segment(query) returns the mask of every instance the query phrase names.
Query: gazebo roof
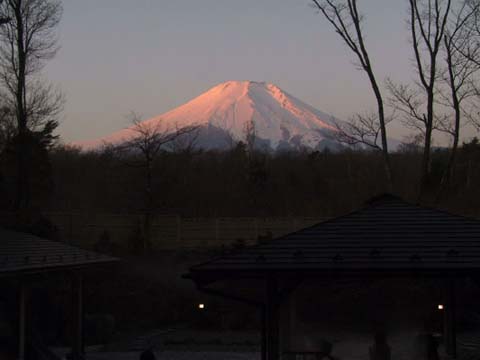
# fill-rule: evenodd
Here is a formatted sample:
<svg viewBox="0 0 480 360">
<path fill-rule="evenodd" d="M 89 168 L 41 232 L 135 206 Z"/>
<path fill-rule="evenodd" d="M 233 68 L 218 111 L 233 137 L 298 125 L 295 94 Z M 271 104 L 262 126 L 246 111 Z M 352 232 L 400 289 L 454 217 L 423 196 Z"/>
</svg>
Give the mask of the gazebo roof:
<svg viewBox="0 0 480 360">
<path fill-rule="evenodd" d="M 383 195 L 369 201 L 363 208 L 348 214 L 301 230 L 256 246 L 248 247 L 240 251 L 192 267 L 188 276 L 194 279 L 200 279 L 204 276 L 211 278 L 245 274 L 255 274 L 275 271 L 300 272 L 320 271 L 325 272 L 347 271 L 357 273 L 368 272 L 411 271 L 450 272 L 480 270 L 480 220 L 455 215 L 435 209 L 413 205 L 393 195 Z"/>
<path fill-rule="evenodd" d="M 0 276 L 10 276 L 21 273 L 32 273 L 83 267 L 95 264 L 101 264 L 114 262 L 119 259 L 86 250 L 59 242 L 47 240 L 29 234 L 11 231 L 0 228 Z"/>
</svg>

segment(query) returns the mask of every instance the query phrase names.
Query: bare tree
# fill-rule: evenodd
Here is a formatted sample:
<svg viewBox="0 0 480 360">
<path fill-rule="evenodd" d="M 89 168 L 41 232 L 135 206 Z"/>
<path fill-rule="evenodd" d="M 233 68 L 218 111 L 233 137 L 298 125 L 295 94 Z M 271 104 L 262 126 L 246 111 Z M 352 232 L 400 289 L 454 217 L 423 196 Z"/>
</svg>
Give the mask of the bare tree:
<svg viewBox="0 0 480 360">
<path fill-rule="evenodd" d="M 420 186 L 420 197 L 424 194 L 430 181 L 431 166 L 431 157 L 432 135 L 435 123 L 435 116 L 434 107 L 436 96 L 436 85 L 440 74 L 438 60 L 438 56 L 446 32 L 446 28 L 451 6 L 451 0 L 409 0 L 409 23 L 411 35 L 411 40 L 414 52 L 414 61 L 419 81 L 419 85 L 425 97 L 425 104 L 420 112 L 415 109 L 415 119 L 418 119 L 423 126 L 424 142 Z M 407 97 L 413 100 L 416 97 Z"/>
<path fill-rule="evenodd" d="M 359 12 L 356 0 L 312 0 L 314 5 L 324 16 L 351 51 L 355 54 L 359 62 L 360 68 L 366 73 L 368 77 L 377 102 L 377 119 L 380 131 L 381 139 L 381 148 L 378 147 L 382 152 L 384 160 L 385 171 L 387 178 L 389 190 L 391 190 L 393 181 L 388 146 L 385 110 L 383 96 L 376 78 L 370 58 L 369 54 L 366 47 L 362 28 L 362 24 L 364 17 Z M 368 126 L 365 131 L 369 132 Z"/>
<path fill-rule="evenodd" d="M 415 85 L 397 84 L 390 79 L 386 79 L 386 85 L 390 95 L 388 103 L 397 113 L 400 120 L 403 125 L 415 133 L 416 142 L 420 145 L 418 142 L 419 135 L 424 138 L 420 147 L 424 149 L 426 129 L 428 126 L 428 120 L 424 110 L 427 102 L 425 95 L 421 88 Z M 447 116 L 442 112 L 435 112 L 433 115 L 432 132 L 435 130 L 447 132 Z M 442 103 L 437 101 L 438 106 Z"/>
<path fill-rule="evenodd" d="M 0 18 L 10 20 L 0 27 L 0 80 L 3 86 L 3 96 L 8 105 L 15 111 L 18 142 L 16 205 L 17 209 L 27 208 L 29 204 L 28 186 L 30 179 L 29 171 L 28 140 L 31 136 L 31 131 L 36 130 L 44 133 L 53 131 L 58 124 L 57 117 L 63 106 L 63 97 L 56 89 L 42 81 L 40 74 L 45 62 L 53 58 L 58 50 L 57 42 L 56 29 L 62 15 L 62 7 L 59 0 L 5 0 L 0 5 Z"/>
<path fill-rule="evenodd" d="M 480 133 L 480 88 L 479 84 L 474 84 L 475 88 L 475 93 L 474 98 L 470 103 L 471 107 L 470 112 L 468 112 L 464 114 L 467 118 L 469 123 L 476 131 Z"/>
<path fill-rule="evenodd" d="M 129 166 L 139 167 L 144 169 L 145 181 L 144 187 L 145 201 L 145 208 L 143 245 L 141 243 L 142 251 L 146 252 L 150 244 L 151 236 L 151 228 L 154 210 L 153 178 L 153 174 L 155 162 L 159 154 L 162 150 L 166 150 L 166 146 L 177 140 L 181 137 L 192 134 L 198 130 L 198 126 L 192 125 L 192 126 L 168 128 L 161 121 L 151 122 L 143 122 L 138 114 L 132 112 L 129 116 L 129 119 L 133 125 L 131 128 L 135 134 L 132 138 L 121 144 L 115 148 L 128 156 L 139 156 L 138 161 L 128 161 Z"/>
<path fill-rule="evenodd" d="M 170 142 L 169 147 L 170 150 L 175 153 L 192 154 L 196 150 L 198 150 L 198 142 L 200 135 L 200 128 L 196 126 L 188 127 L 187 129 L 192 131 L 187 131 L 186 133 L 182 133 L 182 129 L 180 129 L 176 124 L 174 133 L 179 133 L 181 134 Z"/>
<path fill-rule="evenodd" d="M 381 127 L 379 123 L 377 113 L 368 113 L 364 114 L 356 114 L 346 123 L 337 121 L 332 119 L 336 129 L 333 133 L 334 138 L 339 142 L 351 146 L 365 146 L 368 148 L 380 151 L 382 150 L 382 146 L 379 142 L 381 137 Z M 393 118 L 393 116 L 385 120 L 387 125 Z"/>
<path fill-rule="evenodd" d="M 474 75 L 479 71 L 479 64 L 475 61 L 472 50 L 473 29 L 472 22 L 474 23 L 477 18 L 480 7 L 480 3 L 467 0 L 463 0 L 459 6 L 452 11 L 453 20 L 448 22 L 444 37 L 444 48 L 446 68 L 444 79 L 450 94 L 444 96 L 448 106 L 452 107 L 454 114 L 454 123 L 448 122 L 445 130 L 451 134 L 453 140 L 448 163 L 441 181 L 439 195 L 448 185 L 451 179 L 455 163 L 460 136 L 461 128 L 463 124 L 462 120 L 464 111 L 463 104 L 466 100 L 475 95 L 475 82 Z"/>
<path fill-rule="evenodd" d="M 478 0 L 464 0 L 470 10 L 474 10 L 473 16 L 470 17 L 466 23 L 464 29 L 458 37 L 464 40 L 458 46 L 455 44 L 455 50 L 459 52 L 463 57 L 471 63 L 480 68 L 480 12 L 478 9 Z M 476 81 L 474 81 L 472 85 L 474 89 L 474 97 L 469 101 L 470 109 L 464 114 L 469 123 L 478 131 L 480 131 L 480 85 L 478 81 L 478 75 Z"/>
<path fill-rule="evenodd" d="M 250 157 L 254 153 L 256 144 L 257 135 L 256 131 L 255 122 L 251 119 L 245 123 L 244 126 L 243 130 L 245 138 L 245 143 L 247 147 L 247 151 Z"/>
<path fill-rule="evenodd" d="M 466 41 L 461 43 L 461 46 L 456 47 L 456 51 L 460 53 L 471 62 L 480 67 L 480 14 L 478 10 L 478 0 L 462 0 L 462 9 L 468 12 L 472 11 L 472 15 L 467 17 L 468 18 L 462 26 L 462 33 L 460 36 Z"/>
</svg>

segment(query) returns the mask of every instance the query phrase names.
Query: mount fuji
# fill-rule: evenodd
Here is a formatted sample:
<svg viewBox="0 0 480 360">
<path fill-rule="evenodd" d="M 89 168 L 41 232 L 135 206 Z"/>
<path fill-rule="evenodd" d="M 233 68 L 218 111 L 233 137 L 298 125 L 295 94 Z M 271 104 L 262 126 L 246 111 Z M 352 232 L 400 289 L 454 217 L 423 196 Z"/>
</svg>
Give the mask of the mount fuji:
<svg viewBox="0 0 480 360">
<path fill-rule="evenodd" d="M 212 149 L 223 149 L 227 148 L 236 141 L 245 140 L 246 134 L 245 130 L 248 124 L 254 124 L 256 139 L 256 146 L 272 150 L 285 149 L 296 149 L 304 147 L 315 149 L 323 149 L 327 147 L 334 149 L 341 146 L 333 140 L 331 134 L 336 131 L 334 117 L 318 110 L 284 91 L 277 86 L 269 83 L 249 81 L 228 81 L 215 86 L 192 100 L 162 115 L 143 121 L 141 125 L 150 126 L 165 132 L 188 126 L 198 126 L 199 130 L 196 145 L 203 148 Z M 116 145 L 129 140 L 137 134 L 132 125 L 105 137 L 96 140 L 77 143 L 82 149 L 95 149 L 107 144 Z"/>
</svg>

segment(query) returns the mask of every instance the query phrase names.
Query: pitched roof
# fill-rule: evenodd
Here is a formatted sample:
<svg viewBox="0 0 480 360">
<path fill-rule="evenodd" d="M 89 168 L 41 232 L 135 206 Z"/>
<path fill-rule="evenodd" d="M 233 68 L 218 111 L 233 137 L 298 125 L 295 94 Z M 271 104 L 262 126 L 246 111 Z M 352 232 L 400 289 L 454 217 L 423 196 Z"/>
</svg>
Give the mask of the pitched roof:
<svg viewBox="0 0 480 360">
<path fill-rule="evenodd" d="M 28 234 L 6 230 L 0 228 L 0 276 L 10 276 L 13 274 L 21 272 L 38 272 L 80 267 L 96 264 L 107 263 L 118 261 L 115 258 L 90 251 L 85 250 L 59 242 L 51 241 L 47 240 Z"/>
<path fill-rule="evenodd" d="M 229 272 L 296 271 L 329 270 L 369 271 L 396 270 L 400 271 L 421 270 L 463 270 L 480 269 L 480 221 L 447 213 L 439 210 L 414 205 L 392 195 L 383 195 L 370 201 L 361 209 L 348 214 L 287 235 L 264 244 L 246 248 L 241 251 L 192 267 L 189 275 L 194 278 L 206 273 L 225 274 Z"/>
</svg>

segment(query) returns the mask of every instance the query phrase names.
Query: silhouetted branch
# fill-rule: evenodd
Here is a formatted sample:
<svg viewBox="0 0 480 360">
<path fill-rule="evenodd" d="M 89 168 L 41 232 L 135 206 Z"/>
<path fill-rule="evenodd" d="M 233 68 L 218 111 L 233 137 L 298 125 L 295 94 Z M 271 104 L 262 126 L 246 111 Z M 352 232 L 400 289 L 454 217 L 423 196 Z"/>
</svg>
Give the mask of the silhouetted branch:
<svg viewBox="0 0 480 360">
<path fill-rule="evenodd" d="M 357 114 L 347 123 L 340 122 L 333 120 L 337 131 L 333 135 L 338 142 L 351 146 L 360 145 L 364 145 L 375 150 L 382 151 L 382 147 L 378 142 L 381 135 L 381 127 L 376 114 L 374 113 L 370 113 L 363 115 Z M 387 123 L 393 120 L 393 115 L 387 122 Z"/>
<path fill-rule="evenodd" d="M 146 121 L 141 121 L 141 116 L 133 112 L 128 116 L 133 125 L 130 129 L 136 134 L 126 141 L 116 146 L 117 153 L 126 153 L 128 159 L 133 155 L 139 154 L 141 159 L 137 162 L 129 163 L 130 166 L 140 167 L 145 170 L 145 186 L 144 190 L 145 196 L 144 240 L 142 245 L 143 251 L 146 251 L 149 245 L 152 219 L 154 206 L 153 185 L 153 169 L 158 155 L 163 148 L 167 145 L 182 137 L 197 131 L 198 126 L 192 126 L 178 127 L 176 123 L 174 130 L 170 128 L 160 120 Z"/>
<path fill-rule="evenodd" d="M 161 149 L 165 149 L 165 146 L 184 136 L 197 132 L 199 127 L 195 125 L 189 126 L 179 127 L 176 123 L 174 128 L 167 127 L 161 120 L 149 121 L 141 121 L 141 117 L 137 114 L 132 112 L 129 116 L 130 122 L 134 125 L 130 128 L 135 134 L 131 138 L 117 146 L 117 149 L 121 151 L 124 150 L 141 153 L 146 161 L 147 162 L 152 160 L 158 154 Z"/>
<path fill-rule="evenodd" d="M 390 94 L 389 105 L 402 115 L 401 118 L 402 123 L 409 128 L 417 130 L 424 133 L 427 122 L 427 117 L 423 111 L 423 107 L 425 103 L 424 99 L 422 98 L 419 90 L 403 84 L 395 84 L 391 79 L 387 79 L 386 84 Z"/>
<path fill-rule="evenodd" d="M 437 94 L 435 90 L 440 73 L 438 61 L 438 56 L 444 37 L 451 8 L 451 0 L 409 0 L 409 23 L 411 35 L 411 40 L 415 58 L 415 65 L 419 81 L 421 92 L 413 91 L 404 87 L 397 87 L 390 85 L 390 90 L 399 110 L 410 117 L 405 118 L 406 123 L 421 130 L 424 135 L 423 157 L 421 171 L 420 197 L 424 194 L 430 180 L 432 135 L 436 127 L 437 118 L 434 111 L 434 106 Z"/>
<path fill-rule="evenodd" d="M 444 37 L 444 48 L 446 66 L 446 70 L 444 80 L 448 87 L 450 96 L 443 96 L 446 100 L 448 105 L 452 108 L 454 113 L 453 120 L 445 119 L 445 128 L 452 137 L 453 142 L 447 166 L 442 177 L 440 187 L 437 196 L 437 201 L 439 201 L 441 195 L 447 188 L 453 175 L 454 167 L 456 161 L 461 129 L 463 124 L 463 116 L 465 112 L 464 105 L 464 101 L 475 95 L 475 82 L 474 75 L 478 72 L 479 68 L 478 64 L 465 54 L 470 52 L 472 40 L 472 28 L 471 23 L 476 17 L 480 8 L 480 3 L 474 3 L 468 0 L 463 0 L 458 8 L 453 9 L 454 20 L 449 22 L 446 29 Z"/>
<path fill-rule="evenodd" d="M 56 30 L 62 14 L 62 6 L 60 0 L 7 0 L 0 3 L 0 81 L 3 86 L 3 95 L 8 106 L 15 110 L 16 120 L 16 131 L 20 140 L 16 150 L 17 171 L 16 206 L 17 210 L 29 208 L 30 204 L 30 169 L 33 165 L 33 158 L 26 144 L 26 140 L 32 133 L 47 147 L 55 141 L 56 137 L 53 133 L 58 124 L 58 116 L 63 107 L 63 96 L 40 78 L 40 73 L 46 62 L 54 57 L 58 49 Z"/>
<path fill-rule="evenodd" d="M 387 132 L 386 126 L 387 122 L 385 114 L 383 97 L 375 75 L 368 51 L 365 44 L 363 31 L 361 26 L 364 18 L 360 13 L 358 9 L 356 0 L 312 0 L 315 7 L 319 10 L 359 61 L 361 70 L 365 72 L 368 77 L 377 102 L 377 113 L 378 123 L 380 128 L 381 148 L 384 160 L 385 170 L 389 189 L 392 189 L 392 173 L 390 163 L 390 159 L 388 151 Z M 355 128 L 355 124 L 351 124 Z"/>
<path fill-rule="evenodd" d="M 188 127 L 188 131 L 180 135 L 171 141 L 169 148 L 172 152 L 192 153 L 197 147 L 200 134 L 200 127 L 196 126 L 194 127 Z M 182 132 L 180 127 L 175 123 L 175 128 L 177 133 Z"/>
</svg>

